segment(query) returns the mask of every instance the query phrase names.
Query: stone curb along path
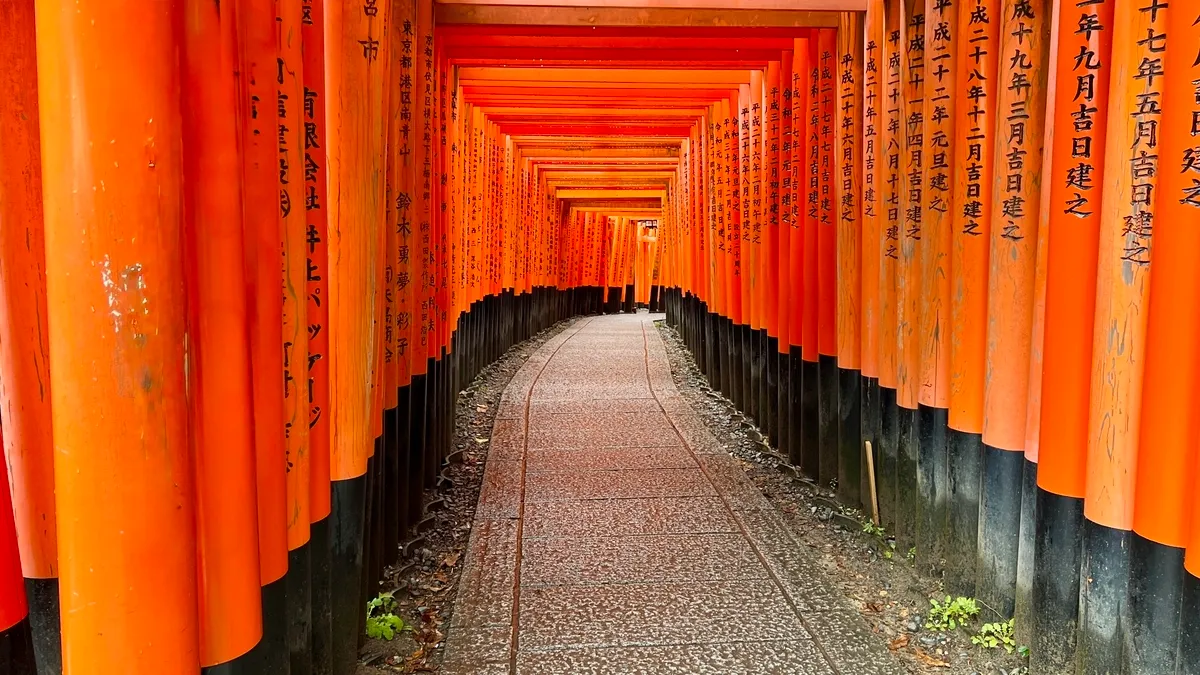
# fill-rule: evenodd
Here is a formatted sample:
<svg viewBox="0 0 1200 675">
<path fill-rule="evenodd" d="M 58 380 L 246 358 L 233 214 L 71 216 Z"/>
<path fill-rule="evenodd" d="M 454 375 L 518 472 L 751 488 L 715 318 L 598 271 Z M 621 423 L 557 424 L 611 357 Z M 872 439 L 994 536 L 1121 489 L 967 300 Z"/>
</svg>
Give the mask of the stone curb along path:
<svg viewBox="0 0 1200 675">
<path fill-rule="evenodd" d="M 583 318 L 547 342 L 516 373 L 501 398 L 456 605 L 447 639 L 443 672 L 452 675 L 708 674 L 891 675 L 906 671 L 847 600 L 830 590 L 815 562 L 778 513 L 719 444 L 674 386 L 665 347 L 651 322 L 658 316 L 642 314 Z"/>
</svg>

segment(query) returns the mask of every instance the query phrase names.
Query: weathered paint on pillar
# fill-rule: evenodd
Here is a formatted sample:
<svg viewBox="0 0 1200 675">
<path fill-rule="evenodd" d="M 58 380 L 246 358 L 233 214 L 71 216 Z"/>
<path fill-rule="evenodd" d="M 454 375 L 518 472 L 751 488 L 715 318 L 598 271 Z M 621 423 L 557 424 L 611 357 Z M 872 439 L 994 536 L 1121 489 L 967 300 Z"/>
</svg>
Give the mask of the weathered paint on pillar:
<svg viewBox="0 0 1200 675">
<path fill-rule="evenodd" d="M 186 308 L 182 237 L 183 189 L 181 89 L 176 50 L 182 7 L 172 3 L 150 6 L 103 3 L 61 3 L 45 0 L 37 3 L 38 66 L 47 259 L 47 296 L 55 449 L 55 480 L 62 605 L 63 667 L 71 675 L 120 673 L 194 674 L 199 666 L 193 484 L 188 443 L 184 372 Z"/>
</svg>

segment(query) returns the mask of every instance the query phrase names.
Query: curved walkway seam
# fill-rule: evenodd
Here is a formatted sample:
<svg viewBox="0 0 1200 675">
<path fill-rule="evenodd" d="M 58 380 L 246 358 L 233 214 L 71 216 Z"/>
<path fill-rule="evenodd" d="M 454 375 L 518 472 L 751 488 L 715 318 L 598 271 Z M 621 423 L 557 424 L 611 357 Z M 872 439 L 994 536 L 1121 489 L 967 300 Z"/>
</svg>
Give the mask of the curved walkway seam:
<svg viewBox="0 0 1200 675">
<path fill-rule="evenodd" d="M 649 349 L 649 337 L 646 330 L 646 322 L 642 322 L 642 330 L 647 384 L 654 398 L 672 430 L 696 462 L 705 477 L 713 487 L 729 515 L 737 525 L 739 531 L 749 544 L 774 585 L 776 586 L 804 627 L 810 638 L 826 663 L 836 674 L 842 672 L 826 651 L 824 646 L 810 627 L 808 621 L 797 605 L 795 600 L 781 581 L 757 543 L 750 535 L 743 521 L 732 507 L 728 496 L 716 484 L 704 463 L 700 459 L 692 446 L 680 431 L 672 413 L 664 407 L 655 386 L 651 373 Z"/>
<path fill-rule="evenodd" d="M 509 654 L 509 675 L 517 675 L 517 663 L 519 643 L 522 553 L 523 549 L 526 476 L 527 472 L 530 429 L 530 412 L 533 392 L 540 378 L 558 353 L 567 343 L 593 321 L 590 317 L 581 322 L 577 322 L 570 327 L 571 332 L 556 346 L 538 370 L 525 393 L 525 401 L 523 417 L 523 435 L 520 467 L 519 498 L 517 515 L 513 591 L 512 624 Z"/>
</svg>

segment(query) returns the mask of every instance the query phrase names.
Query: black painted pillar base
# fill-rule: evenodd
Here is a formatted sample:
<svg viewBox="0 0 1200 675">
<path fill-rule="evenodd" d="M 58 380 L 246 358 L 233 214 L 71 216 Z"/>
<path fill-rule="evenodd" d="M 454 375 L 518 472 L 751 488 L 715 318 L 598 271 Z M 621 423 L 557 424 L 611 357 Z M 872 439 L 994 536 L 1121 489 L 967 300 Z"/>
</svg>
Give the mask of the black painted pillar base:
<svg viewBox="0 0 1200 675">
<path fill-rule="evenodd" d="M 761 411 L 761 394 L 763 387 L 763 351 L 758 338 L 759 331 L 747 325 L 743 330 L 743 347 L 746 361 L 747 383 L 746 400 L 743 409 L 747 417 L 753 419 L 757 427 L 762 431 L 765 427 Z"/>
<path fill-rule="evenodd" d="M 33 637 L 29 617 L 26 617 L 7 629 L 0 632 L 0 675 L 35 675 L 37 671 L 34 652 Z M 6 490 L 8 486 L 0 486 Z"/>
<path fill-rule="evenodd" d="M 384 453 L 382 471 L 383 482 L 382 487 L 381 521 L 383 534 L 383 555 L 382 562 L 385 567 L 396 564 L 398 557 L 398 546 L 401 530 L 400 520 L 402 513 L 397 503 L 404 490 L 401 483 L 402 477 L 401 449 L 403 445 L 400 438 L 399 406 L 384 411 Z"/>
<path fill-rule="evenodd" d="M 1185 572 L 1183 586 L 1183 596 L 1178 661 L 1178 668 L 1180 673 L 1200 673 L 1200 578 L 1190 573 Z"/>
<path fill-rule="evenodd" d="M 876 446 L 876 482 L 881 525 L 889 536 L 894 535 L 897 529 L 898 503 L 899 431 L 897 392 L 892 387 L 880 386 L 880 430 L 879 441 Z"/>
<path fill-rule="evenodd" d="M 617 314 L 620 310 L 620 295 L 621 289 L 618 287 L 611 287 L 607 289 L 607 299 L 605 304 L 604 313 L 607 314 Z"/>
<path fill-rule="evenodd" d="M 896 411 L 897 425 L 897 461 L 896 504 L 897 512 L 894 532 L 897 551 L 905 557 L 916 545 L 918 489 L 919 421 L 918 410 L 897 405 Z"/>
<path fill-rule="evenodd" d="M 861 424 L 861 373 L 857 370 L 838 368 L 838 414 L 837 443 L 838 465 L 838 498 L 843 504 L 852 508 L 858 508 L 862 505 L 861 474 L 863 472 L 861 442 L 862 437 Z"/>
<path fill-rule="evenodd" d="M 790 446 L 790 437 L 792 429 L 791 408 L 790 404 L 791 396 L 791 375 L 790 356 L 786 351 L 780 352 L 777 344 L 774 359 L 774 365 L 776 372 L 777 385 L 775 406 L 776 430 L 772 440 L 776 449 L 786 455 Z"/>
<path fill-rule="evenodd" d="M 756 413 L 759 427 L 767 438 L 771 437 L 772 416 L 771 411 L 774 400 L 774 393 L 773 384 L 775 378 L 770 359 L 770 339 L 765 328 L 761 328 L 755 335 L 757 367 L 759 375 L 759 385 L 757 391 L 757 404 Z"/>
<path fill-rule="evenodd" d="M 863 375 L 861 383 L 861 439 L 860 448 L 863 466 L 860 481 L 860 488 L 862 495 L 863 509 L 869 516 L 872 512 L 872 495 L 878 496 L 878 479 L 880 448 L 880 439 L 882 432 L 881 388 L 877 377 Z M 876 477 L 876 484 L 873 494 L 870 482 L 870 466 L 873 466 Z M 870 443 L 870 456 L 867 455 L 867 443 Z"/>
<path fill-rule="evenodd" d="M 738 410 L 742 411 L 746 417 L 754 418 L 751 405 L 754 400 L 755 385 L 752 367 L 754 360 L 754 348 L 750 340 L 750 326 L 738 323 L 735 334 L 737 338 L 733 343 L 733 356 L 737 358 L 738 379 L 740 392 L 737 401 Z"/>
<path fill-rule="evenodd" d="M 310 535 L 311 598 L 311 639 L 312 675 L 332 675 L 332 659 L 333 655 L 331 609 L 332 593 L 330 573 L 331 558 L 330 553 L 330 520 L 329 516 L 311 524 Z"/>
<path fill-rule="evenodd" d="M 983 444 L 983 464 L 978 527 L 976 596 L 986 608 L 994 610 L 999 616 L 988 617 L 988 621 L 1005 621 L 1012 617 L 1015 607 L 1019 538 L 1012 535 L 1020 529 L 1022 486 L 1024 456 L 1022 452 L 1010 451 Z"/>
<path fill-rule="evenodd" d="M 947 433 L 947 441 L 950 497 L 947 524 L 947 538 L 944 554 L 946 562 L 944 575 L 947 592 L 953 595 L 972 596 L 976 590 L 977 541 L 979 521 L 979 507 L 983 445 L 981 435 L 950 428 Z"/>
<path fill-rule="evenodd" d="M 1014 617 L 1014 636 L 1018 643 L 1027 645 L 1032 644 L 1034 603 L 1033 598 L 1033 580 L 1036 562 L 1036 527 L 1037 479 L 1038 463 L 1029 460 L 1027 456 L 1023 461 L 1021 511 L 1018 538 L 1018 557 Z"/>
<path fill-rule="evenodd" d="M 288 630 L 286 575 L 262 587 L 262 601 L 263 635 L 259 643 L 244 656 L 231 662 L 205 669 L 205 673 L 211 675 L 290 675 L 290 656 L 288 650 L 287 634 Z M 357 601 L 357 592 L 348 593 Z"/>
<path fill-rule="evenodd" d="M 289 552 L 288 559 L 289 568 L 285 578 L 285 583 L 287 598 L 287 641 L 292 675 L 312 675 L 312 626 L 311 622 L 312 600 L 310 546 L 304 544 Z"/>
<path fill-rule="evenodd" d="M 58 578 L 26 578 L 24 584 L 29 611 L 27 619 L 32 636 L 34 655 L 38 675 L 62 675 L 62 661 L 59 584 Z"/>
<path fill-rule="evenodd" d="M 423 493 L 425 485 L 425 477 L 436 469 L 427 466 L 428 458 L 426 450 L 426 415 L 428 384 L 427 374 L 412 375 L 410 386 L 409 413 L 409 451 L 410 491 L 408 500 L 410 517 L 414 523 L 420 522 L 424 514 Z M 488 349 L 486 342 L 482 349 Z M 490 330 L 485 333 L 490 337 Z M 484 355 L 483 364 L 487 360 Z"/>
<path fill-rule="evenodd" d="M 427 489 L 435 487 L 439 463 L 437 455 L 437 434 L 436 419 L 437 389 L 439 362 L 431 357 L 427 359 L 426 392 L 422 401 L 424 431 L 423 429 L 425 455 L 423 461 L 423 486 Z M 493 357 L 493 361 L 499 356 L 500 338 L 495 342 L 496 353 Z M 497 329 L 501 323 L 497 320 Z"/>
<path fill-rule="evenodd" d="M 839 386 L 839 375 L 835 356 L 821 354 L 818 358 L 818 390 L 817 394 L 818 408 L 818 471 L 820 483 L 825 487 L 836 483 L 839 477 L 838 464 Z"/>
<path fill-rule="evenodd" d="M 821 484 L 820 465 L 821 448 L 820 443 L 820 369 L 819 362 L 815 360 L 811 361 L 802 359 L 801 364 L 801 430 L 800 469 L 804 477 Z M 826 483 L 823 487 L 828 487 Z"/>
<path fill-rule="evenodd" d="M 1185 550 L 1152 541 L 1134 532 L 1131 537 L 1128 607 L 1129 625 L 1123 652 L 1130 675 L 1148 675 L 1152 673 L 1175 673 L 1176 659 L 1180 644 L 1180 627 L 1184 580 L 1186 573 L 1183 566 Z M 1038 572 L 1042 572 L 1043 562 L 1039 559 Z"/>
<path fill-rule="evenodd" d="M 778 394 L 780 385 L 778 367 L 778 339 L 767 334 L 764 349 L 763 359 L 764 379 L 766 385 L 762 403 L 762 408 L 765 420 L 765 432 L 771 444 L 777 447 L 779 434 L 778 421 Z"/>
<path fill-rule="evenodd" d="M 704 357 L 707 362 L 706 376 L 711 387 L 714 391 L 724 392 L 725 388 L 723 377 L 723 366 L 721 356 L 719 317 L 715 313 L 706 311 L 703 318 L 704 348 L 705 353 Z"/>
<path fill-rule="evenodd" d="M 787 358 L 790 372 L 789 409 L 789 419 L 788 444 L 786 451 L 790 464 L 797 468 L 801 467 L 803 456 L 804 434 L 803 423 L 804 425 L 803 409 L 804 369 L 802 355 L 802 347 L 793 345 Z"/>
<path fill-rule="evenodd" d="M 767 439 L 771 437 L 770 431 L 772 426 L 774 395 L 773 383 L 775 378 L 770 357 L 771 353 L 771 342 L 766 329 L 762 328 L 758 332 L 756 336 L 758 344 L 757 351 L 758 357 L 759 381 L 757 406 L 759 425 Z"/>
<path fill-rule="evenodd" d="M 420 473 L 415 473 L 411 458 L 410 445 L 412 441 L 410 410 L 411 385 L 406 385 L 398 388 L 397 392 L 396 463 L 397 478 L 395 495 L 391 495 L 390 507 L 396 510 L 396 542 L 403 541 L 409 528 L 416 524 L 418 514 L 411 512 L 410 497 L 413 487 L 414 476 Z M 464 359 L 469 359 L 471 355 L 463 353 Z"/>
<path fill-rule="evenodd" d="M 1030 665 L 1031 673 L 1059 673 L 1073 669 L 1079 616 L 1079 597 L 1082 537 L 1083 533 L 1083 499 L 1055 495 L 1039 487 L 1036 508 L 1035 554 L 1037 558 L 1033 587 L 1033 640 Z"/>
<path fill-rule="evenodd" d="M 947 441 L 948 421 L 948 409 L 918 405 L 918 450 L 916 500 L 915 564 L 919 574 L 935 577 L 941 577 L 946 540 L 949 494 L 949 478 Z"/>
<path fill-rule="evenodd" d="M 352 479 L 332 482 L 332 512 L 330 517 L 331 589 L 331 621 L 333 640 L 333 675 L 354 675 L 357 664 L 359 626 L 365 615 L 365 606 L 360 603 L 364 556 L 364 536 L 367 481 L 365 475 Z"/>
<path fill-rule="evenodd" d="M 725 398 L 733 401 L 733 382 L 736 376 L 733 370 L 732 349 L 732 337 L 731 322 L 723 316 L 715 315 L 714 320 L 717 336 L 714 342 L 714 349 L 719 357 L 720 391 Z"/>
<path fill-rule="evenodd" d="M 1077 673 L 1084 675 L 1098 675 L 1121 672 L 1129 573 L 1131 531 L 1107 527 L 1085 519 L 1082 552 L 1079 631 L 1076 652 Z"/>
</svg>

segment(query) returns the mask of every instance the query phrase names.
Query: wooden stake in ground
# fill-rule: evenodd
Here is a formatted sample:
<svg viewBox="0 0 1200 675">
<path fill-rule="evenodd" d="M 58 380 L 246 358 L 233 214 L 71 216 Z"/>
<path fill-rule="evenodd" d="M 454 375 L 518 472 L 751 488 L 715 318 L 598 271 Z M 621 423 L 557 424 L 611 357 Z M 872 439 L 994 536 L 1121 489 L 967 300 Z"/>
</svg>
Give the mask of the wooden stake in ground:
<svg viewBox="0 0 1200 675">
<path fill-rule="evenodd" d="M 872 510 L 872 520 L 875 526 L 878 526 L 880 522 L 879 515 L 878 497 L 876 488 L 875 465 L 871 442 L 865 441 L 869 484 Z"/>
</svg>

